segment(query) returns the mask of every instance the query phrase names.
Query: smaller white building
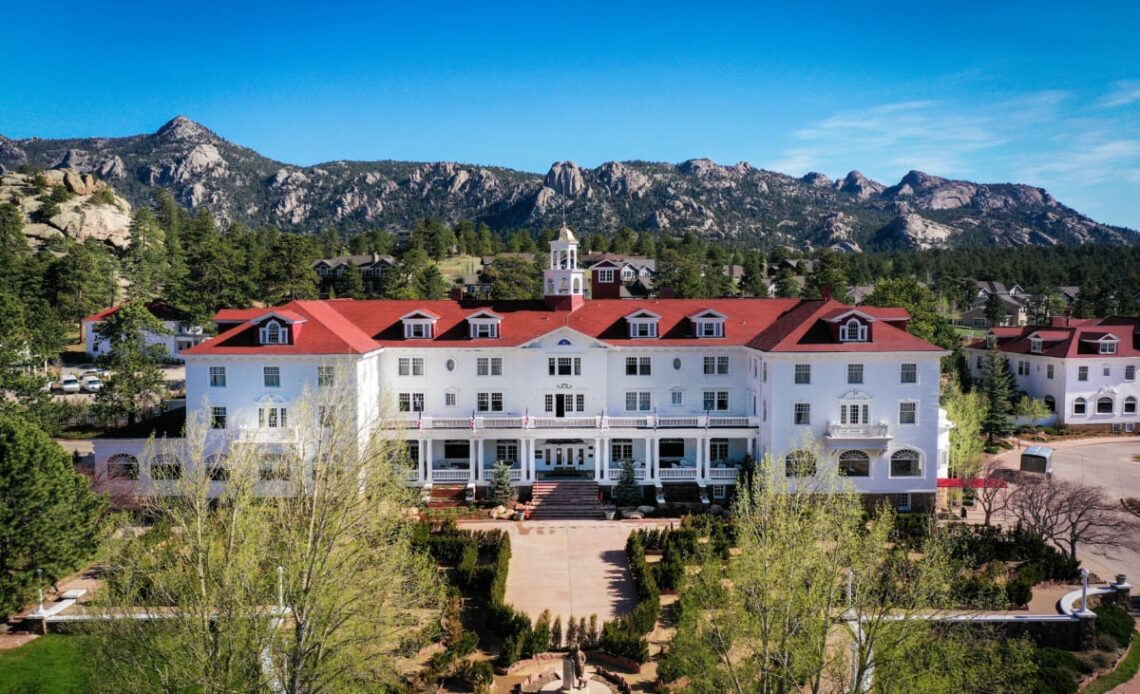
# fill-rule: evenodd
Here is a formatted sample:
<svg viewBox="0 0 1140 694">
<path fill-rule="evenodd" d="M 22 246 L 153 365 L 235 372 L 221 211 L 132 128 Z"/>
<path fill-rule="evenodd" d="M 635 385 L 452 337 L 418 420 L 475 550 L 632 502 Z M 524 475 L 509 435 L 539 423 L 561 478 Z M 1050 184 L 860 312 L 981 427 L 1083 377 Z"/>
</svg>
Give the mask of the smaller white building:
<svg viewBox="0 0 1140 694">
<path fill-rule="evenodd" d="M 183 362 L 182 352 L 201 343 L 208 337 L 202 326 L 193 324 L 183 312 L 161 300 L 153 300 L 145 306 L 166 328 L 167 334 L 146 334 L 146 343 L 164 346 L 171 360 Z M 83 318 L 81 322 L 81 327 L 86 353 L 90 358 L 95 359 L 110 352 L 110 344 L 97 333 L 101 323 L 121 309 L 123 305 L 116 305 Z"/>
</svg>

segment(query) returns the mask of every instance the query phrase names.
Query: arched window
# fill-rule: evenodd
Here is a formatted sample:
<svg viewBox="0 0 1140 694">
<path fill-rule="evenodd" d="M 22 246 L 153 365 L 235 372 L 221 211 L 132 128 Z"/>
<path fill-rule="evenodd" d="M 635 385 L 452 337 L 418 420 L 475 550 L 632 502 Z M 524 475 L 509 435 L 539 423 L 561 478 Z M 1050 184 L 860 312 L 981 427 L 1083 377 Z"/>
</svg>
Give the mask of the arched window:
<svg viewBox="0 0 1140 694">
<path fill-rule="evenodd" d="M 1050 413 L 1056 413 L 1056 402 L 1054 397 L 1050 395 L 1046 395 L 1044 398 L 1044 402 Z"/>
<path fill-rule="evenodd" d="M 851 477 L 869 477 L 870 473 L 870 457 L 866 452 L 858 450 L 847 450 L 840 454 L 839 461 L 839 471 L 840 475 Z"/>
<path fill-rule="evenodd" d="M 1082 415 L 1086 414 L 1086 402 L 1084 398 L 1077 398 L 1073 404 L 1073 415 Z"/>
<path fill-rule="evenodd" d="M 1137 398 L 1133 396 L 1129 396 L 1125 398 L 1123 405 L 1123 414 L 1134 415 L 1137 413 Z"/>
<path fill-rule="evenodd" d="M 128 454 L 117 454 L 110 457 L 107 462 L 107 474 L 109 478 L 116 479 L 137 480 L 139 473 L 138 461 L 135 456 Z"/>
<path fill-rule="evenodd" d="M 851 318 L 845 324 L 840 327 L 840 341 L 847 342 L 862 342 L 867 340 L 867 326 L 855 318 Z"/>
<path fill-rule="evenodd" d="M 891 457 L 891 464 L 890 477 L 919 477 L 922 475 L 921 464 L 921 456 L 919 452 L 911 449 L 905 449 L 894 452 Z"/>
<path fill-rule="evenodd" d="M 1097 399 L 1096 404 L 1096 414 L 1113 414 L 1114 408 L 1113 398 L 1105 396 Z"/>
<path fill-rule="evenodd" d="M 152 459 L 150 465 L 150 473 L 152 480 L 179 480 L 182 476 L 182 468 L 181 463 L 175 456 L 168 454 L 158 454 Z"/>
<path fill-rule="evenodd" d="M 786 476 L 791 477 L 807 477 L 816 475 L 816 457 L 814 453 L 805 449 L 800 449 L 790 452 L 786 457 Z"/>
</svg>

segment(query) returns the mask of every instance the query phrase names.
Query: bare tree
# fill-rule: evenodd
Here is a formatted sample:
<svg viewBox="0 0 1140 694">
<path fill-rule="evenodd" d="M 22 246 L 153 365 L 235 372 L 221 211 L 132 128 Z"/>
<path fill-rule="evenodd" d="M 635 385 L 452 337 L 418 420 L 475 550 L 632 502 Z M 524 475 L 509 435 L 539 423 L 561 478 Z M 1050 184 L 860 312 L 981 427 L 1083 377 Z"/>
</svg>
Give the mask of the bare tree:
<svg viewBox="0 0 1140 694">
<path fill-rule="evenodd" d="M 983 512 L 984 516 L 984 525 L 989 526 L 994 516 L 1005 511 L 1008 507 L 1010 492 L 1005 475 L 1008 471 L 1002 467 L 999 460 L 995 458 L 991 458 L 982 462 L 974 478 L 966 481 L 974 490 L 976 502 Z"/>
<path fill-rule="evenodd" d="M 1140 549 L 1140 523 L 1134 518 L 1116 501 L 1110 499 L 1097 487 L 1079 483 L 1043 478 L 1020 484 L 1009 498 L 1009 511 L 1023 527 L 1042 536 L 1076 559 L 1078 545 L 1136 549 Z"/>
</svg>

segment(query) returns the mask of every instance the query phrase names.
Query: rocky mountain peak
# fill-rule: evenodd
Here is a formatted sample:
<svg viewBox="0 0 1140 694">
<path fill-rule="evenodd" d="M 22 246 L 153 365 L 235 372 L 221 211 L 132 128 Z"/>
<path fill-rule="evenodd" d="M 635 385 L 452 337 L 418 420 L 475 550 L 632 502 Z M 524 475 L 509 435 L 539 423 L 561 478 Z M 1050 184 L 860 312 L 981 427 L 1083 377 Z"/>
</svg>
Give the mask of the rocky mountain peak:
<svg viewBox="0 0 1140 694">
<path fill-rule="evenodd" d="M 810 172 L 800 179 L 808 185 L 815 187 L 826 187 L 831 185 L 831 180 L 824 174 L 817 172 Z"/>
<path fill-rule="evenodd" d="M 213 142 L 219 139 L 212 131 L 198 123 L 182 115 L 178 115 L 169 121 L 156 131 L 155 135 L 160 138 L 171 141 L 196 143 Z"/>
<path fill-rule="evenodd" d="M 835 183 L 837 190 L 853 195 L 857 200 L 864 200 L 880 193 L 886 189 L 884 185 L 867 178 L 859 170 L 852 170 L 841 180 Z"/>
<path fill-rule="evenodd" d="M 552 165 L 544 180 L 544 185 L 566 197 L 576 197 L 586 189 L 585 177 L 581 168 L 571 160 L 563 162 L 557 162 Z"/>
</svg>

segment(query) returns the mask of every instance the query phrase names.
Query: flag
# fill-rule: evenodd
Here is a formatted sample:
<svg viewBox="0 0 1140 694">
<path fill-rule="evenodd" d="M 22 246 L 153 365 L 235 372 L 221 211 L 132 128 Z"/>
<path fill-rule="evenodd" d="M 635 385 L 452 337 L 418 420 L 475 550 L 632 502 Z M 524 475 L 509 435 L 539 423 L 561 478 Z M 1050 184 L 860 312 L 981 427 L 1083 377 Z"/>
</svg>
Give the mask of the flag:
<svg viewBox="0 0 1140 694">
<path fill-rule="evenodd" d="M 527 408 L 524 413 L 523 424 L 523 428 L 525 429 L 529 428 L 529 408 Z"/>
<path fill-rule="evenodd" d="M 711 422 L 711 417 L 710 413 L 707 409 L 706 411 L 705 430 L 708 430 L 710 426 Z"/>
<path fill-rule="evenodd" d="M 417 431 L 423 431 L 423 419 L 422 410 L 418 413 L 417 422 Z"/>
<path fill-rule="evenodd" d="M 473 432 L 476 428 L 476 420 L 475 413 L 473 410 L 470 420 L 470 427 Z"/>
<path fill-rule="evenodd" d="M 653 413 L 654 421 L 654 430 L 658 430 L 658 421 L 657 410 L 655 406 Z"/>
</svg>

